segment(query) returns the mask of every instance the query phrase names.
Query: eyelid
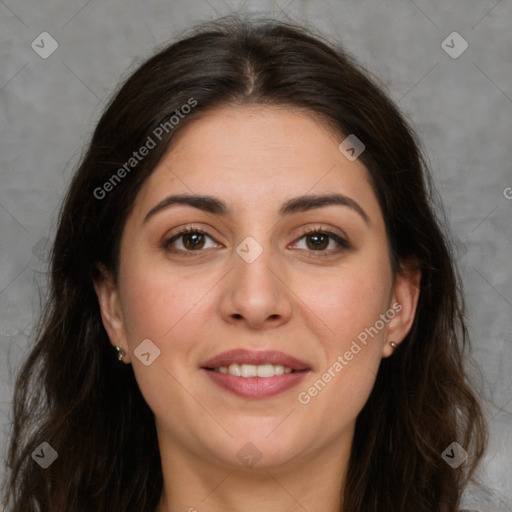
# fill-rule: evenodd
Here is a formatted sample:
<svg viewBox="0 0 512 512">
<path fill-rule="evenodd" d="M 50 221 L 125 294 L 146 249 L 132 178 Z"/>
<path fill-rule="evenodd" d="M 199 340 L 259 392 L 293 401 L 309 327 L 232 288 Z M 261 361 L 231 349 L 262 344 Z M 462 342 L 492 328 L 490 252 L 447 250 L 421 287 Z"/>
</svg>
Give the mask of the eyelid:
<svg viewBox="0 0 512 512">
<path fill-rule="evenodd" d="M 343 231 L 338 228 L 332 227 L 325 227 L 321 225 L 315 225 L 317 226 L 310 227 L 306 229 L 302 232 L 300 236 L 302 237 L 308 234 L 317 233 L 322 233 L 331 235 L 335 235 L 348 241 L 348 237 Z"/>
</svg>

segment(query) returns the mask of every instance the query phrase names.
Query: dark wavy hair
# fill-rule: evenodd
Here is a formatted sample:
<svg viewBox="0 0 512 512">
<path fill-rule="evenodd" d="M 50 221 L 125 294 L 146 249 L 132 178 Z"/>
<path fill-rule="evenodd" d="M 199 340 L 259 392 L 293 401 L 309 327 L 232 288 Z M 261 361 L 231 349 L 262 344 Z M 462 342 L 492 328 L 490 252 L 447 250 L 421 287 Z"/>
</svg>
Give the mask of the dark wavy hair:
<svg viewBox="0 0 512 512">
<path fill-rule="evenodd" d="M 420 295 L 413 326 L 392 357 L 383 359 L 370 397 L 358 417 L 342 500 L 345 512 L 455 512 L 462 493 L 485 450 L 488 435 L 482 409 L 469 378 L 466 363 L 468 344 L 462 290 L 442 217 L 435 211 L 439 202 L 414 132 L 376 80 L 339 46 L 306 28 L 287 23 L 232 16 L 202 25 L 148 59 L 125 80 L 100 119 L 63 202 L 50 261 L 51 292 L 38 326 L 36 342 L 18 375 L 14 395 L 14 417 L 7 459 L 4 506 L 7 512 L 126 512 L 153 512 L 161 496 L 163 480 L 154 416 L 141 394 L 131 366 L 118 363 L 103 325 L 93 283 L 99 276 L 98 263 L 117 274 L 121 234 L 139 189 L 168 149 L 176 132 L 216 106 L 248 104 L 275 105 L 305 110 L 343 137 L 354 133 L 366 147 L 360 158 L 367 168 L 385 220 L 393 270 L 400 273 L 401 264 L 413 261 L 422 271 Z M 124 178 L 113 182 L 112 177 L 160 126 L 192 98 L 198 103 Z M 30 454 L 45 440 L 58 452 L 58 459 L 46 470 L 35 463 Z M 453 470 L 440 455 L 455 440 L 470 454 L 466 463 Z M 109 180 L 116 186 L 101 199 L 96 191 Z"/>
</svg>

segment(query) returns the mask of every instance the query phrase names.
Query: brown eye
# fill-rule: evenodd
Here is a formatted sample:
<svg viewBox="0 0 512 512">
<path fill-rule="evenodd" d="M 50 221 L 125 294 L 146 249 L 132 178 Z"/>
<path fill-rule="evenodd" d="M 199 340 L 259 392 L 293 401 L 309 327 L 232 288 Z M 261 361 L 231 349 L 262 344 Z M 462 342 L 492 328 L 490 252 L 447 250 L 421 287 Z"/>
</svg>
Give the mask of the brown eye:
<svg viewBox="0 0 512 512">
<path fill-rule="evenodd" d="M 304 233 L 295 244 L 298 248 L 310 251 L 319 252 L 318 256 L 328 256 L 346 249 L 350 249 L 351 247 L 347 240 L 342 237 L 341 236 L 329 231 L 325 231 L 321 229 L 315 228 Z M 300 247 L 303 239 L 305 247 Z"/>
<path fill-rule="evenodd" d="M 218 245 L 208 233 L 198 228 L 190 228 L 181 231 L 166 241 L 165 241 L 163 245 L 165 249 L 171 252 L 185 254 L 195 252 L 199 252 L 203 249 Z M 208 247 L 206 246 L 208 239 L 212 241 Z"/>
<path fill-rule="evenodd" d="M 322 250 L 326 248 L 329 244 L 329 236 L 322 233 L 314 233 L 316 234 L 308 235 L 305 237 L 307 241 L 308 248 L 312 250 Z"/>
<path fill-rule="evenodd" d="M 201 233 L 194 232 L 196 233 L 187 233 L 182 235 L 183 245 L 187 250 L 201 249 L 203 246 L 205 241 L 204 239 L 204 235 Z"/>
</svg>

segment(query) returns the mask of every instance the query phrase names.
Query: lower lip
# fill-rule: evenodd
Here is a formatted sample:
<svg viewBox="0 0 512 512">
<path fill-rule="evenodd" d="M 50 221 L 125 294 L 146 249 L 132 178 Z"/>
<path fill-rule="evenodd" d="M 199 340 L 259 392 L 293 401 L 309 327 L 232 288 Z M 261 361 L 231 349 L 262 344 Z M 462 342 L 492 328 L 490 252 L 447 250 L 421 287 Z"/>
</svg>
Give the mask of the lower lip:
<svg viewBox="0 0 512 512">
<path fill-rule="evenodd" d="M 309 371 L 299 371 L 272 377 L 247 377 L 249 378 L 235 376 L 228 373 L 222 373 L 217 371 L 202 369 L 218 386 L 227 390 L 239 396 L 247 398 L 265 398 L 277 395 L 295 386 L 306 377 Z"/>
</svg>

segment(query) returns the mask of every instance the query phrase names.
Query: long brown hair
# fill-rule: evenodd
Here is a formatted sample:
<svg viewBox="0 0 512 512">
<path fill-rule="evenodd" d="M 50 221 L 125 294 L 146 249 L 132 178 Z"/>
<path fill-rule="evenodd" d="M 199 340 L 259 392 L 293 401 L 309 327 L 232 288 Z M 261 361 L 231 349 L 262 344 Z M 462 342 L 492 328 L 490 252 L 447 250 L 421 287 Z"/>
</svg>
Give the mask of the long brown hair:
<svg viewBox="0 0 512 512">
<path fill-rule="evenodd" d="M 422 271 L 421 292 L 413 327 L 393 356 L 382 361 L 372 393 L 359 415 L 343 494 L 344 512 L 455 512 L 463 489 L 485 450 L 487 435 L 483 414 L 465 370 L 467 338 L 460 281 L 442 223 L 434 211 L 436 195 L 413 131 L 377 83 L 342 48 L 301 27 L 268 20 L 257 21 L 230 17 L 203 25 L 145 62 L 124 82 L 103 115 L 65 197 L 51 257 L 51 294 L 39 324 L 36 342 L 17 379 L 14 398 L 14 418 L 8 455 L 4 505 L 7 512 L 57 511 L 76 512 L 153 511 L 161 496 L 163 479 L 153 414 L 141 395 L 131 366 L 119 364 L 102 324 L 92 280 L 98 278 L 97 263 L 101 263 L 116 274 L 119 262 L 119 244 L 124 224 L 140 188 L 169 147 L 175 134 L 203 113 L 219 105 L 252 103 L 287 106 L 303 109 L 320 118 L 341 136 L 356 135 L 366 146 L 360 158 L 367 167 L 385 220 L 394 272 L 399 272 L 401 262 L 414 260 Z M 126 166 L 134 152 L 192 98 L 196 103 L 189 113 L 165 132 L 145 158 Z M 453 470 L 440 455 L 455 440 L 470 454 L 467 462 Z M 50 467 L 42 469 L 30 456 L 42 442 L 48 442 L 59 455 Z"/>
</svg>

